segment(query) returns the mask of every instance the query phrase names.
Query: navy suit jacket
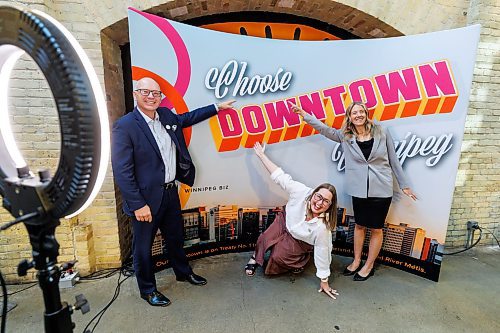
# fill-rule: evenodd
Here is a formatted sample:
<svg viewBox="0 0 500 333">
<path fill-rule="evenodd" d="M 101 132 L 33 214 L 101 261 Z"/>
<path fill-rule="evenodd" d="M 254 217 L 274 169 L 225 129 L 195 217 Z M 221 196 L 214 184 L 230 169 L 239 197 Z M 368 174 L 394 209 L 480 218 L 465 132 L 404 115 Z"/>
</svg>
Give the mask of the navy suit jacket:
<svg viewBox="0 0 500 333">
<path fill-rule="evenodd" d="M 114 177 L 123 197 L 123 210 L 128 215 L 133 216 L 135 210 L 143 207 L 147 204 L 150 208 L 153 215 L 157 213 L 161 205 L 163 193 L 163 185 L 165 181 L 165 166 L 161 157 L 160 150 L 148 125 L 136 107 L 133 112 L 129 113 L 117 120 L 114 124 L 112 132 L 112 164 Z M 214 104 L 179 115 L 166 108 L 160 107 L 157 111 L 160 121 L 167 131 L 176 147 L 176 180 L 190 186 L 194 184 L 195 168 L 185 142 L 182 129 L 190 126 L 209 118 L 217 113 Z M 169 125 L 170 129 L 165 126 Z"/>
</svg>

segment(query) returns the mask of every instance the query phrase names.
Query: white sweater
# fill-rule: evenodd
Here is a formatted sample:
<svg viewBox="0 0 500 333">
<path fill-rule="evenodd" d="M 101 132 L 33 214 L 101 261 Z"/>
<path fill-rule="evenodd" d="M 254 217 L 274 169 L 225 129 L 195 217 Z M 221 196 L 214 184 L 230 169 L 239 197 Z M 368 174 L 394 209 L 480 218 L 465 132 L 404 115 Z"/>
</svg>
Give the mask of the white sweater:
<svg viewBox="0 0 500 333">
<path fill-rule="evenodd" d="M 271 179 L 282 187 L 289 195 L 289 199 L 286 205 L 286 227 L 290 234 L 296 239 L 301 240 L 309 244 L 314 246 L 314 262 L 317 270 L 316 276 L 320 278 L 327 278 L 330 274 L 330 270 L 332 247 L 332 234 L 320 218 L 314 218 L 308 221 L 305 220 L 306 216 L 306 199 L 314 190 L 301 183 L 294 180 L 280 168 L 271 173 Z"/>
</svg>

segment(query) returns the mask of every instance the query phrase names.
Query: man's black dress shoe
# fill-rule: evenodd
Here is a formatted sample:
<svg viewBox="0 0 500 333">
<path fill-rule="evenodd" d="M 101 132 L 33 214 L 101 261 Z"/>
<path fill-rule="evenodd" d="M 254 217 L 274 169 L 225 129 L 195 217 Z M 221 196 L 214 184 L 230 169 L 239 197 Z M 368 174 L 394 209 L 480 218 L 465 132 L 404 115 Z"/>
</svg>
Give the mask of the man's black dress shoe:
<svg viewBox="0 0 500 333">
<path fill-rule="evenodd" d="M 141 292 L 141 298 L 142 298 L 147 301 L 150 305 L 155 306 L 167 306 L 171 304 L 171 302 L 166 296 L 155 290 L 155 291 L 152 292 L 148 294 L 142 294 Z"/>
<path fill-rule="evenodd" d="M 374 275 L 374 268 L 372 268 L 368 275 L 364 277 L 360 275 L 358 274 L 360 273 L 355 273 L 353 277 L 353 280 L 356 281 L 364 281 L 368 279 L 370 277 Z"/>
<path fill-rule="evenodd" d="M 194 285 L 200 285 L 198 286 L 205 285 L 207 282 L 208 281 L 204 278 L 200 276 L 193 273 L 185 277 L 176 277 L 176 280 L 179 281 L 186 281 Z"/>
</svg>

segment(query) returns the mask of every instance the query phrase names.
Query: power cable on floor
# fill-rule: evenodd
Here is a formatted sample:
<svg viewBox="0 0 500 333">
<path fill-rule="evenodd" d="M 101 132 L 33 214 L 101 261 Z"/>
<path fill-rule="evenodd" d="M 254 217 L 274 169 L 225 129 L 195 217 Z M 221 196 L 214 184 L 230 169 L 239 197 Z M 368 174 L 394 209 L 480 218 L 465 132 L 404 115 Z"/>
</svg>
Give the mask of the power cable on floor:
<svg viewBox="0 0 500 333">
<path fill-rule="evenodd" d="M 496 241 L 497 242 L 497 246 L 500 247 L 500 243 L 496 236 L 495 236 L 493 232 L 488 229 L 483 227 L 483 229 L 489 232 L 493 237 Z"/>
<path fill-rule="evenodd" d="M 105 269 L 94 272 L 86 276 L 82 277 L 79 278 L 79 281 L 93 281 L 101 279 L 108 278 L 120 271 L 120 268 L 112 268 L 108 269 Z M 30 284 L 29 286 L 24 288 L 7 294 L 9 296 L 25 291 L 39 284 L 37 283 L 39 282 L 23 282 L 19 283 L 6 283 L 6 286 L 15 285 L 23 285 Z M 4 297 L 0 294 L 0 298 Z"/>
<path fill-rule="evenodd" d="M 90 332 L 94 332 L 95 329 L 106 312 L 113 303 L 118 297 L 120 292 L 121 286 L 127 279 L 133 276 L 134 272 L 130 265 L 127 265 L 118 270 L 119 274 L 116 288 L 113 296 L 106 306 L 102 309 L 91 319 L 87 325 L 83 330 L 84 333 L 88 331 L 86 330 L 91 326 L 94 321 L 96 321 L 92 328 Z M 123 275 L 124 279 L 121 279 Z M 116 272 L 112 273 L 115 274 Z"/>
<path fill-rule="evenodd" d="M 91 325 L 93 321 L 97 319 L 97 321 L 90 332 L 93 332 L 99 323 L 104 314 L 107 310 L 119 296 L 121 284 L 130 277 L 133 276 L 134 272 L 130 263 L 129 263 L 120 268 L 110 268 L 97 271 L 90 274 L 84 277 L 81 277 L 80 280 L 87 281 L 93 281 L 108 278 L 119 272 L 118 282 L 113 297 L 109 303 L 93 318 L 91 320 L 85 328 L 84 331 Z M 7 317 L 8 297 L 9 296 L 22 292 L 31 288 L 39 284 L 36 282 L 32 282 L 29 286 L 11 293 L 7 293 L 7 285 L 22 285 L 29 284 L 25 282 L 17 283 L 6 283 L 0 270 L 0 281 L 2 292 L 1 298 L 3 298 L 2 317 L 0 331 L 0 333 L 5 333 Z M 122 276 L 125 278 L 122 280 Z"/>
<path fill-rule="evenodd" d="M 23 281 L 19 282 L 10 282 L 5 284 L 8 286 L 19 286 L 23 285 L 30 284 L 30 285 L 34 283 L 36 284 L 38 282 L 32 281 Z"/>
<path fill-rule="evenodd" d="M 458 251 L 449 253 L 443 253 L 443 255 L 455 255 L 461 253 L 462 253 L 471 249 L 477 245 L 480 241 L 482 237 L 482 232 L 483 232 L 481 227 L 478 226 L 474 228 L 476 228 L 480 230 L 479 238 L 470 246 Z"/>
<path fill-rule="evenodd" d="M 119 272 L 122 268 L 118 267 L 120 268 L 109 268 L 100 270 L 79 278 L 79 281 L 93 281 L 108 278 L 114 275 Z"/>
<path fill-rule="evenodd" d="M 7 294 L 7 296 L 11 296 L 18 293 L 22 292 L 31 288 L 39 284 L 37 282 L 33 282 L 30 286 L 24 288 Z M 0 298 L 4 296 L 3 295 L 1 296 L 0 297 Z M 11 284 L 7 284 L 5 285 L 9 285 Z"/>
<path fill-rule="evenodd" d="M 120 268 L 108 268 L 110 269 L 105 269 L 94 272 L 86 276 L 82 277 L 79 278 L 79 281 L 93 281 L 101 279 L 108 278 L 120 271 Z M 23 285 L 30 284 L 29 286 L 24 288 L 7 294 L 9 296 L 22 292 L 31 288 L 39 284 L 37 283 L 39 282 L 22 282 L 20 283 L 6 283 L 7 286 L 12 285 Z M 0 295 L 0 298 L 4 296 Z"/>
</svg>

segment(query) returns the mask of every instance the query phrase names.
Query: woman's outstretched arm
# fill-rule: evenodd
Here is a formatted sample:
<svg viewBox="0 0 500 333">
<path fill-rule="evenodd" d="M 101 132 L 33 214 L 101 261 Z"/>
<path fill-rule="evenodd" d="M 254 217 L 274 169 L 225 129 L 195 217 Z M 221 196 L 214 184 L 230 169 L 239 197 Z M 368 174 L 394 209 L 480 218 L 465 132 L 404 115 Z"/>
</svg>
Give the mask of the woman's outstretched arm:
<svg viewBox="0 0 500 333">
<path fill-rule="evenodd" d="M 269 159 L 264 153 L 264 149 L 258 141 L 254 146 L 254 151 L 270 174 L 271 179 L 277 184 L 281 186 L 289 195 L 289 200 L 295 200 L 298 198 L 303 199 L 304 193 L 312 191 L 311 189 L 305 185 L 299 182 L 293 180 L 291 176 L 287 174 L 278 166 Z"/>
<path fill-rule="evenodd" d="M 256 154 L 259 158 L 270 174 L 271 174 L 279 168 L 279 167 L 270 160 L 264 153 L 265 149 L 258 141 L 254 145 L 254 150 Z"/>
<path fill-rule="evenodd" d="M 331 140 L 338 142 L 342 142 L 343 137 L 342 132 L 334 128 L 328 126 L 319 120 L 315 117 L 309 114 L 300 108 L 296 105 L 288 101 L 289 106 L 290 106 L 292 111 L 302 117 L 304 121 L 315 129 L 321 134 Z"/>
</svg>

